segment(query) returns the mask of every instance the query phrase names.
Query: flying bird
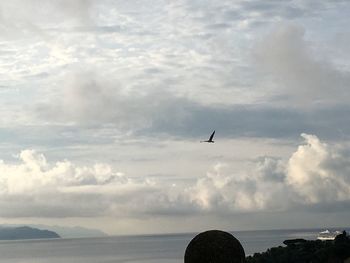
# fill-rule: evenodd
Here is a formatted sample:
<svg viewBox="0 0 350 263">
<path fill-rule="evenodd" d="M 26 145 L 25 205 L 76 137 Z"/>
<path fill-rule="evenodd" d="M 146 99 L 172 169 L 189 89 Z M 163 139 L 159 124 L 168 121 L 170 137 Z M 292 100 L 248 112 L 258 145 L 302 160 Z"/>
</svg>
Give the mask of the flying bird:
<svg viewBox="0 0 350 263">
<path fill-rule="evenodd" d="M 204 142 L 210 143 L 214 143 L 213 139 L 215 132 L 215 130 L 214 130 L 209 139 L 205 141 L 200 141 L 201 143 Z"/>
</svg>

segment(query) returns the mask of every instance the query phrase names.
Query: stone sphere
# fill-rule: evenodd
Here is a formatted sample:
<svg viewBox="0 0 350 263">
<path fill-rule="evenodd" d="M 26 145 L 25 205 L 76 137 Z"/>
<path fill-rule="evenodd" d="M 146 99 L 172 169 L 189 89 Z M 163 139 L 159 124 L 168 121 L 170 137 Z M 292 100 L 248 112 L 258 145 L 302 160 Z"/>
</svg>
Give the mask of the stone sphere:
<svg viewBox="0 0 350 263">
<path fill-rule="evenodd" d="M 245 262 L 245 253 L 243 248 L 239 241 L 235 237 L 229 233 L 223 231 L 217 230 L 209 230 L 211 231 L 206 231 L 199 234 L 193 238 L 187 247 L 185 252 L 184 261 L 186 263 L 240 263 Z"/>
</svg>

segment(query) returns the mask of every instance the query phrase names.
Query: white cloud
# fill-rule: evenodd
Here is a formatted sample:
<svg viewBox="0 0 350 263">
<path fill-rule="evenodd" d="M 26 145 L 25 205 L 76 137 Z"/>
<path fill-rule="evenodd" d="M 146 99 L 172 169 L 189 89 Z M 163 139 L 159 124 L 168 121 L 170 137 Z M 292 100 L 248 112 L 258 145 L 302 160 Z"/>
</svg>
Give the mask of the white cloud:
<svg viewBox="0 0 350 263">
<path fill-rule="evenodd" d="M 57 162 L 56 164 L 50 165 L 42 154 L 39 154 L 32 150 L 25 150 L 20 153 L 19 157 L 20 163 L 16 164 L 7 164 L 2 161 L 0 165 L 0 194 L 2 197 L 1 206 L 3 206 L 1 216 L 17 217 L 18 216 L 55 216 L 64 217 L 68 215 L 83 215 L 87 213 L 99 214 L 102 210 L 106 208 L 102 203 L 95 201 L 90 204 L 86 203 L 93 193 L 85 195 L 66 195 L 67 189 L 72 189 L 87 186 L 99 186 L 103 189 L 105 185 L 115 185 L 116 187 L 128 184 L 123 175 L 117 172 L 113 172 L 109 166 L 104 164 L 97 164 L 90 166 L 77 166 L 68 161 Z M 61 215 L 55 211 L 62 211 Z"/>
<path fill-rule="evenodd" d="M 283 180 L 276 180 L 275 175 L 280 172 L 280 160 L 268 158 L 264 158 L 257 163 L 255 170 L 251 172 L 237 173 L 224 169 L 225 165 L 219 164 L 214 167 L 214 171 L 208 173 L 206 177 L 199 179 L 197 183 L 191 190 L 191 198 L 199 207 L 205 211 L 216 211 L 222 213 L 226 213 L 248 211 L 259 211 L 266 210 L 281 209 L 287 201 L 287 195 L 284 194 L 287 188 Z"/>
<path fill-rule="evenodd" d="M 233 173 L 221 164 L 214 167 L 214 171 L 208 173 L 206 177 L 199 179 L 196 185 L 191 188 L 191 200 L 205 211 L 215 211 L 220 212 L 288 210 L 295 206 L 300 207 L 311 205 L 316 205 L 320 207 L 350 200 L 350 162 L 349 155 L 337 145 L 330 146 L 322 142 L 314 135 L 301 134 L 307 144 L 300 145 L 287 162 L 278 159 L 266 157 L 259 160 L 251 172 L 239 173 Z"/>
<path fill-rule="evenodd" d="M 17 165 L 6 164 L 2 161 L 0 168 L 3 185 L 3 194 L 16 194 L 31 195 L 34 191 L 39 193 L 49 191 L 53 189 L 59 189 L 59 187 L 64 187 L 84 185 L 103 185 L 110 182 L 115 182 L 122 179 L 122 174 L 118 173 L 113 173 L 108 165 L 100 164 L 96 164 L 90 167 L 78 167 L 68 161 L 57 162 L 56 164 L 52 166 L 48 164 L 43 154 L 39 154 L 32 150 L 23 150 L 18 157 L 21 163 Z"/>
<path fill-rule="evenodd" d="M 61 161 L 54 164 L 49 163 L 43 155 L 31 150 L 24 150 L 18 156 L 19 162 L 11 164 L 0 161 L 0 217 L 7 218 L 27 217 L 50 218 L 79 217 L 113 216 L 124 217 L 141 217 L 156 214 L 171 214 L 182 213 L 187 210 L 188 204 L 178 205 L 182 200 L 170 183 L 163 183 L 150 177 L 140 178 L 129 177 L 120 172 L 116 172 L 108 164 L 98 163 L 88 166 L 79 166 L 67 160 Z"/>
<path fill-rule="evenodd" d="M 301 202 L 312 204 L 319 203 L 330 203 L 340 201 L 350 201 L 350 179 L 349 175 L 350 167 L 350 162 L 349 155 L 343 152 L 339 148 L 330 146 L 320 141 L 316 136 L 312 135 L 302 134 L 307 144 L 299 146 L 297 151 L 290 157 L 288 164 L 287 182 L 301 198 Z"/>
<path fill-rule="evenodd" d="M 2 1 L 0 4 L 0 32 L 11 38 L 15 36 L 29 36 L 32 34 L 43 34 L 42 30 L 51 26 L 55 27 L 58 25 L 65 26 L 70 25 L 84 25 L 88 24 L 92 21 L 90 12 L 92 9 L 93 1 L 89 0 L 78 0 L 74 1 L 62 0 L 51 0 L 47 1 L 43 0 L 29 0 L 25 1 L 17 0 L 11 1 Z"/>
<path fill-rule="evenodd" d="M 201 213 L 212 214 L 234 214 L 245 212 L 287 211 L 293 207 L 320 206 L 348 202 L 350 198 L 350 180 L 348 175 L 350 170 L 349 156 L 337 146 L 331 146 L 321 142 L 316 136 L 303 134 L 307 144 L 300 145 L 287 161 L 269 157 L 260 158 L 253 166 L 248 166 L 246 171 L 232 172 L 234 168 L 227 164 L 219 163 L 205 176 L 177 185 L 173 181 L 150 176 L 138 177 L 131 177 L 115 171 L 109 165 L 100 163 L 89 166 L 78 166 L 67 160 L 50 164 L 43 155 L 31 150 L 22 151 L 18 157 L 20 162 L 15 164 L 0 163 L 0 217 L 81 217 L 108 216 L 131 217 L 188 215 Z"/>
</svg>

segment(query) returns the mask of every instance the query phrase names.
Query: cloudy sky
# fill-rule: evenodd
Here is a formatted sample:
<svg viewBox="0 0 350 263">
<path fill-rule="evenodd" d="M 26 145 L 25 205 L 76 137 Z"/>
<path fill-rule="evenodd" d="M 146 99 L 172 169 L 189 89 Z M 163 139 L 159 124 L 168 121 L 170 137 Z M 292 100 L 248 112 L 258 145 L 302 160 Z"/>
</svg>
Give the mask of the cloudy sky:
<svg viewBox="0 0 350 263">
<path fill-rule="evenodd" d="M 98 228 L 111 234 L 129 234 L 198 231 L 215 228 L 233 230 L 346 226 L 350 218 L 350 51 L 350 1 L 332 0 L 321 1 L 311 0 L 266 1 L 252 0 L 148 0 L 115 1 L 109 0 L 13 0 L 0 3 L 0 223 L 76 225 Z M 215 144 L 200 144 L 215 128 Z"/>
</svg>

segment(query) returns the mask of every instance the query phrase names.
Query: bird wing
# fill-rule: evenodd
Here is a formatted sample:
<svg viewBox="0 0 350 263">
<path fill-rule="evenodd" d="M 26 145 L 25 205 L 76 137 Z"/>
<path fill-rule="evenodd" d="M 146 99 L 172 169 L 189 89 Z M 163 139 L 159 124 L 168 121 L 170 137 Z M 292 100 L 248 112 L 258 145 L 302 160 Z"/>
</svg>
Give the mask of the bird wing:
<svg viewBox="0 0 350 263">
<path fill-rule="evenodd" d="M 214 130 L 209 139 L 209 141 L 212 141 L 213 138 L 215 133 L 215 130 Z"/>
</svg>

